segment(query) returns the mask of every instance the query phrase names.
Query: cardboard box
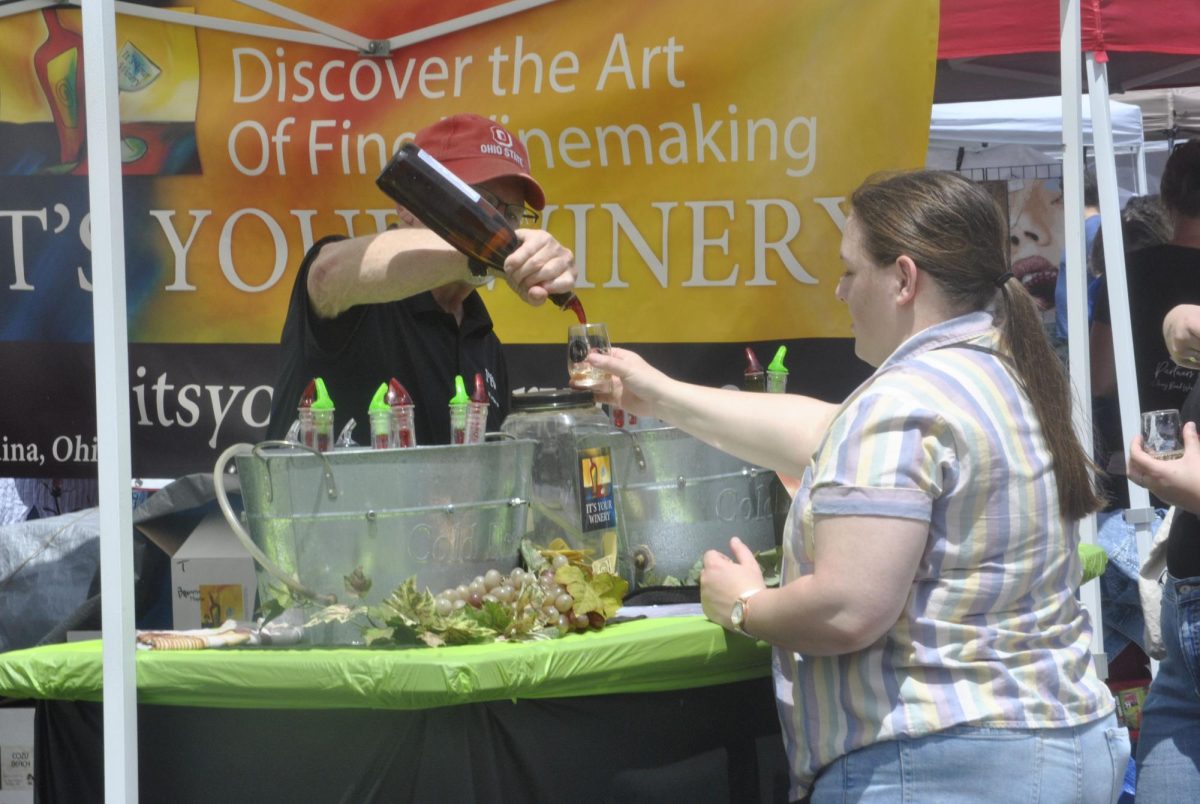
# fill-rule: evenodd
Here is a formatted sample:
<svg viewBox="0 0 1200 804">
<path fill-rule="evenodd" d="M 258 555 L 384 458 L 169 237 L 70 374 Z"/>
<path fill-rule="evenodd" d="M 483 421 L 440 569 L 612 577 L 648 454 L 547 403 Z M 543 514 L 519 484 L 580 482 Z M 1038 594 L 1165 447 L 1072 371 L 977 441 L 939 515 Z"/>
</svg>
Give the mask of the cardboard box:
<svg viewBox="0 0 1200 804">
<path fill-rule="evenodd" d="M 34 785 L 34 708 L 16 707 L 0 707 L 0 804 L 32 804 Z"/>
<path fill-rule="evenodd" d="M 218 626 L 229 618 L 244 621 L 253 619 L 257 582 L 254 562 L 219 510 L 207 513 L 171 555 L 171 580 L 173 615 L 173 628 L 188 629 Z"/>
</svg>

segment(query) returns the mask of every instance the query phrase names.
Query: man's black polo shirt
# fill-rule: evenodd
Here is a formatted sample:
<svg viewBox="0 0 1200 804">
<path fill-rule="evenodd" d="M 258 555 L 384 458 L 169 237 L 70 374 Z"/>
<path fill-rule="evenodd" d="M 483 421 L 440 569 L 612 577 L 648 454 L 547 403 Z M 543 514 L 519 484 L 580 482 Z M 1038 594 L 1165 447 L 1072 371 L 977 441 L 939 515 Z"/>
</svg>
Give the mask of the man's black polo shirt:
<svg viewBox="0 0 1200 804">
<path fill-rule="evenodd" d="M 336 407 L 335 428 L 338 433 L 351 417 L 355 419 L 354 442 L 369 445 L 368 405 L 379 385 L 395 377 L 413 396 L 418 445 L 449 443 L 449 401 L 454 395 L 454 375 L 462 375 L 470 393 L 476 371 L 483 374 L 490 398 L 488 431 L 496 431 L 508 412 L 510 389 L 506 364 L 488 312 L 477 292 L 466 298 L 462 326 L 439 307 L 429 292 L 399 301 L 353 307 L 334 319 L 320 319 L 311 311 L 307 295 L 307 273 L 320 247 L 343 237 L 328 237 L 316 242 L 306 255 L 296 278 L 281 338 L 281 368 L 275 386 L 267 439 L 283 438 L 296 416 L 297 402 L 310 379 L 321 376 Z"/>
</svg>

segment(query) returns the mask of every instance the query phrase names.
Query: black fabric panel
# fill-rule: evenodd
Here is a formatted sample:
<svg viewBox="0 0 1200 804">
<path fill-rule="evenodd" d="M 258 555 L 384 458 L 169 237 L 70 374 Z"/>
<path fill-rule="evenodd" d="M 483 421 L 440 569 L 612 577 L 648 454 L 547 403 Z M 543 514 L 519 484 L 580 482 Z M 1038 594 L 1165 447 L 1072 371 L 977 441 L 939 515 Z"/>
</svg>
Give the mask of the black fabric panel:
<svg viewBox="0 0 1200 804">
<path fill-rule="evenodd" d="M 740 683 L 661 693 L 611 695 L 538 701 L 492 702 L 409 712 L 370 710 L 238 710 L 138 705 L 139 794 L 147 802 L 449 802 L 785 801 L 786 770 L 770 678 Z M 35 764 L 37 802 L 101 801 L 102 797 L 102 717 L 100 704 L 49 700 L 38 704 Z"/>
</svg>

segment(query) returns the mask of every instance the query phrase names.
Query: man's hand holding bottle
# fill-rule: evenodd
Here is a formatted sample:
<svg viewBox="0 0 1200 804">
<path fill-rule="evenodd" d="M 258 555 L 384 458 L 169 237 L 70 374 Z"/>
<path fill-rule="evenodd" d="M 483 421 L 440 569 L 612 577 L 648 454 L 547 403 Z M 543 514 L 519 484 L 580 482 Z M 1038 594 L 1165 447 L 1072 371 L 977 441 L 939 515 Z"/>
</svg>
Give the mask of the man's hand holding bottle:
<svg viewBox="0 0 1200 804">
<path fill-rule="evenodd" d="M 570 293 L 575 286 L 577 271 L 573 253 L 546 231 L 539 229 L 518 229 L 516 233 L 520 243 L 516 250 L 504 260 L 504 274 L 509 285 L 527 303 L 534 306 L 541 306 L 551 293 Z"/>
</svg>

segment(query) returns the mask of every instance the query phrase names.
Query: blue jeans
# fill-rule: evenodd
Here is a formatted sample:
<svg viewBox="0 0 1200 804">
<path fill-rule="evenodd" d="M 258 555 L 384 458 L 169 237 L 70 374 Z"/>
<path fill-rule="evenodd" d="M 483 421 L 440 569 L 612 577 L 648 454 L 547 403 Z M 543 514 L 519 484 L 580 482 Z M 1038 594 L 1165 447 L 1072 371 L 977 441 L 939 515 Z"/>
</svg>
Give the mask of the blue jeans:
<svg viewBox="0 0 1200 804">
<path fill-rule="evenodd" d="M 1127 730 L 1118 726 L 1113 714 L 1074 728 L 1024 729 L 956 727 L 927 736 L 883 741 L 847 754 L 826 767 L 818 777 L 811 798 L 812 804 L 855 802 L 859 804 L 961 804 L 965 802 L 987 802 L 991 804 L 1067 804 L 1113 804 L 1119 799 L 1130 750 Z"/>
<path fill-rule="evenodd" d="M 1097 543 L 1105 550 L 1109 560 L 1100 582 L 1104 647 L 1108 661 L 1112 663 L 1122 650 L 1132 642 L 1144 649 L 1144 622 L 1137 582 L 1140 564 L 1134 527 L 1125 521 L 1123 509 L 1097 515 Z M 1157 510 L 1151 528 L 1152 534 L 1161 524 L 1165 511 Z"/>
<path fill-rule="evenodd" d="M 1171 804 L 1200 801 L 1200 695 L 1197 690 L 1200 679 L 1200 577 L 1176 579 L 1167 574 L 1163 587 L 1162 612 L 1162 632 L 1167 655 L 1160 663 L 1144 704 L 1137 753 L 1137 804 Z"/>
</svg>

